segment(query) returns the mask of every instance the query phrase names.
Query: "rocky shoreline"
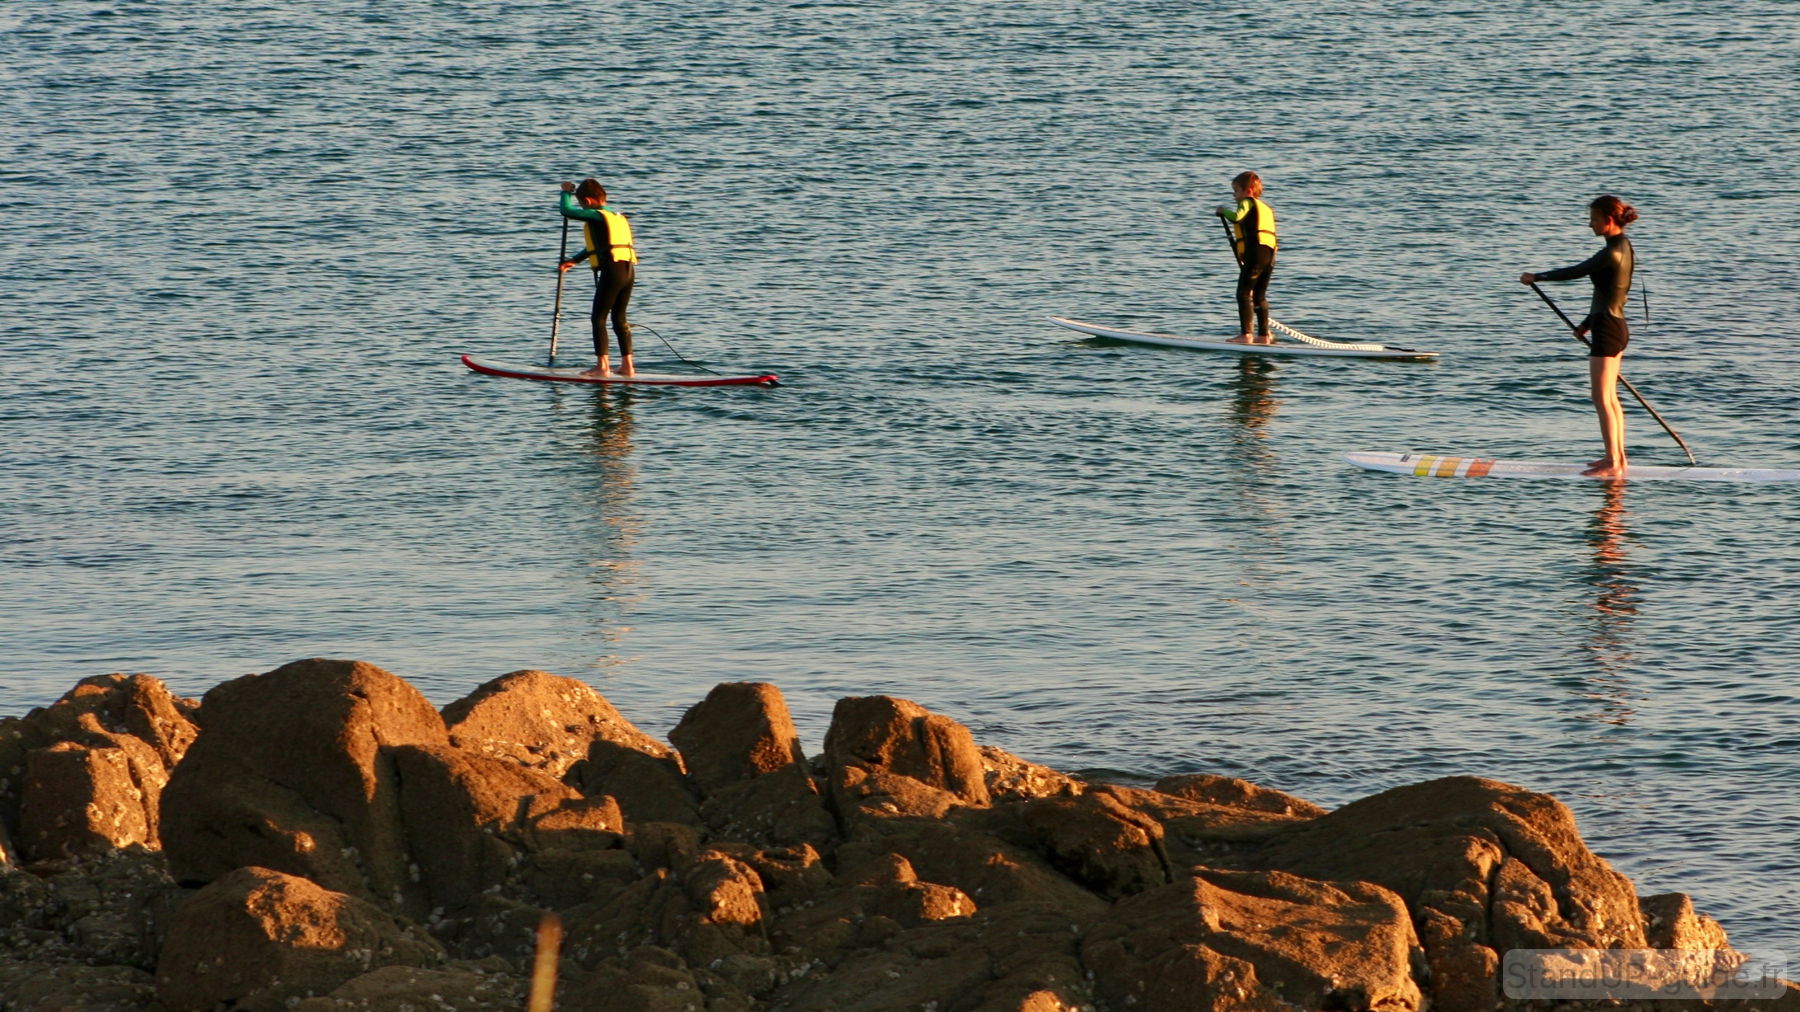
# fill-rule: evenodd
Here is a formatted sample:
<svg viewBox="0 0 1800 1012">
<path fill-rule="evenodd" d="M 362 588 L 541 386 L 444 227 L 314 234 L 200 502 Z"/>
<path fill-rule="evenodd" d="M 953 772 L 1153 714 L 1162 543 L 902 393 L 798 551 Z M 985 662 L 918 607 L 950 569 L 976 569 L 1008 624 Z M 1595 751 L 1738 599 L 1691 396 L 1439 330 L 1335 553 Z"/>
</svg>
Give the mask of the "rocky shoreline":
<svg viewBox="0 0 1800 1012">
<path fill-rule="evenodd" d="M 1456 776 L 1388 791 L 1332 810 L 1244 781 L 1202 774 L 1166 778 L 1152 789 L 1085 782 L 975 742 L 966 727 L 905 700 L 873 695 L 839 701 L 820 756 L 806 757 L 778 689 L 763 683 L 722 683 L 686 713 L 665 744 L 639 731 L 585 683 L 529 669 L 499 677 L 439 711 L 404 680 L 368 663 L 312 659 L 218 685 L 198 701 L 177 698 L 150 676 L 89 677 L 53 705 L 0 721 L 0 1010 L 525 1009 L 542 927 L 560 925 L 555 1007 L 580 1010 L 1050 1012 L 1054 1010 L 1468 1010 L 1559 1007 L 1502 998 L 1500 960 L 1512 949 L 1729 950 L 1723 929 L 1678 893 L 1644 897 L 1582 842 L 1570 812 L 1554 798 L 1490 780 Z M 1800 1010 L 1800 986 L 1773 1000 L 1638 1001 L 1579 1007 Z"/>
</svg>

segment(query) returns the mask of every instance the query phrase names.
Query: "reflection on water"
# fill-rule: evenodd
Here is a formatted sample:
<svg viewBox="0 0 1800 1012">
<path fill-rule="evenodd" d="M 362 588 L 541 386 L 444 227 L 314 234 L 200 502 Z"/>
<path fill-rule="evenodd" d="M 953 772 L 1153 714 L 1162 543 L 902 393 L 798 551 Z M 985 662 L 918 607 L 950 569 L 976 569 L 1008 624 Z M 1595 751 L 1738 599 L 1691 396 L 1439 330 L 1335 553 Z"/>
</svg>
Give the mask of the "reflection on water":
<svg viewBox="0 0 1800 1012">
<path fill-rule="evenodd" d="M 1270 359 L 1244 354 L 1237 359 L 1228 409 L 1229 456 L 1235 461 L 1233 485 L 1244 507 L 1238 514 L 1251 521 L 1236 547 L 1243 566 L 1237 581 L 1247 588 L 1281 590 L 1283 577 L 1292 573 L 1284 554 L 1282 522 L 1289 512 L 1281 490 L 1277 453 L 1269 432 L 1280 402 L 1274 395 L 1277 367 Z M 1262 619 L 1268 617 L 1253 600 L 1227 599 Z"/>
<path fill-rule="evenodd" d="M 641 561 L 630 556 L 642 535 L 642 517 L 633 509 L 637 469 L 632 459 L 633 404 L 637 393 L 629 388 L 603 388 L 581 392 L 581 399 L 589 401 L 589 451 L 595 481 L 580 494 L 584 507 L 599 524 L 587 541 L 595 555 L 589 564 L 590 578 L 601 606 L 594 616 L 600 639 L 608 645 L 617 644 L 632 627 L 625 622 L 630 611 L 644 597 Z M 611 653 L 596 659 L 601 667 L 618 667 L 632 659 Z"/>
<path fill-rule="evenodd" d="M 1268 359 L 1253 355 L 1238 356 L 1237 373 L 1230 410 L 1230 418 L 1234 425 L 1231 435 L 1235 450 L 1250 464 L 1264 468 L 1272 466 L 1275 457 L 1267 442 L 1269 425 L 1280 403 L 1273 395 L 1276 365 Z"/>
<path fill-rule="evenodd" d="M 1637 614 L 1640 589 L 1630 570 L 1628 515 L 1625 505 L 1626 483 L 1622 481 L 1603 482 L 1603 503 L 1592 515 L 1585 534 L 1592 553 L 1592 565 L 1586 570 L 1585 581 L 1595 593 L 1588 619 L 1590 629 L 1583 648 L 1593 662 L 1593 670 L 1585 678 L 1590 688 L 1584 695 L 1598 707 L 1597 713 L 1584 715 L 1582 719 L 1616 725 L 1630 724 L 1636 712 L 1628 676 L 1632 661 L 1632 624 Z"/>
</svg>

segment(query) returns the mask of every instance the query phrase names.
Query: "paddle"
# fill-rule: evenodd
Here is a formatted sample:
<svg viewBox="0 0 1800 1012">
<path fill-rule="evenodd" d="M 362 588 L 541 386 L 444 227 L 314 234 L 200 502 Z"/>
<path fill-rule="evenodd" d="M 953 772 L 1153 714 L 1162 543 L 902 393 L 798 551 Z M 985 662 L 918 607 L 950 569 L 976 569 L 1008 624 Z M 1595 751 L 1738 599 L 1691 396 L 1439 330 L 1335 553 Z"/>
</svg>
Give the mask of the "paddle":
<svg viewBox="0 0 1800 1012">
<path fill-rule="evenodd" d="M 1235 261 L 1242 267 L 1243 259 L 1238 249 L 1235 235 L 1231 223 L 1221 216 L 1219 219 L 1227 239 L 1228 245 L 1231 248 Z"/>
<path fill-rule="evenodd" d="M 1642 406 L 1681 447 L 1692 465 L 1698 466 L 1697 461 L 1685 442 L 1682 438 L 1647 401 L 1622 373 L 1618 379 Z M 1569 328 L 1572 336 L 1591 349 L 1591 342 L 1584 336 L 1576 332 L 1578 327 L 1534 281 L 1528 285 L 1556 314 Z"/>
<path fill-rule="evenodd" d="M 560 305 L 566 271 L 561 268 L 567 254 L 568 218 L 564 217 L 562 221 L 562 231 L 558 262 L 557 282 L 550 349 L 547 365 L 554 366 L 554 360 L 557 352 L 560 317 Z"/>
</svg>

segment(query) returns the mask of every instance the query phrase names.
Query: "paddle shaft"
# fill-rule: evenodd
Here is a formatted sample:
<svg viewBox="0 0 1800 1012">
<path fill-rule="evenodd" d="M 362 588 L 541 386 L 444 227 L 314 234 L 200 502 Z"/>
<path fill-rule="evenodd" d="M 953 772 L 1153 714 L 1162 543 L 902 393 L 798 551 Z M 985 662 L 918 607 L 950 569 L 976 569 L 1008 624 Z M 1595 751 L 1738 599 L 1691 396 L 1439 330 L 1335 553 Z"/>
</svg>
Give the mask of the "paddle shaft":
<svg viewBox="0 0 1800 1012">
<path fill-rule="evenodd" d="M 561 241 L 559 251 L 557 279 L 551 339 L 548 363 L 553 367 L 558 345 L 560 318 L 560 309 L 565 273 L 562 269 L 562 263 L 567 254 L 568 220 L 565 216 L 562 220 Z"/>
<path fill-rule="evenodd" d="M 1221 216 L 1219 219 L 1223 228 L 1229 246 L 1237 263 L 1241 267 L 1243 263 L 1243 258 L 1238 249 L 1236 238 L 1231 223 Z"/>
<path fill-rule="evenodd" d="M 1640 404 L 1677 443 L 1681 447 L 1691 464 L 1697 465 L 1697 461 L 1688 446 L 1682 438 L 1650 404 L 1627 378 L 1620 374 L 1618 379 Z M 1592 344 L 1586 337 L 1577 332 L 1577 326 L 1560 308 L 1536 283 L 1532 282 L 1530 287 L 1556 314 L 1569 328 L 1572 335 L 1591 350 Z"/>
</svg>

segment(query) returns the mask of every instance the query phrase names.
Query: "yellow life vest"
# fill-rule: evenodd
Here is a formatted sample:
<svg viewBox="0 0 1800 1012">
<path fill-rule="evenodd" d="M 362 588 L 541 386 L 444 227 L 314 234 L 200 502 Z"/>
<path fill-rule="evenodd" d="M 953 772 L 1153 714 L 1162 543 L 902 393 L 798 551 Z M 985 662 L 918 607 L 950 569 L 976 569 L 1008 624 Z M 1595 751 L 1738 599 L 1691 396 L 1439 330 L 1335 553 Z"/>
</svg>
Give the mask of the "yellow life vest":
<svg viewBox="0 0 1800 1012">
<path fill-rule="evenodd" d="M 601 222 L 584 222 L 588 250 L 595 251 L 588 259 L 588 265 L 597 271 L 603 264 L 600 256 L 607 255 L 607 262 L 636 263 L 638 259 L 635 251 L 631 227 L 627 218 L 622 214 L 602 207 L 601 213 L 604 217 L 604 233 L 598 227 Z M 611 254 L 602 254 L 609 249 Z"/>
<path fill-rule="evenodd" d="M 1268 246 L 1273 249 L 1278 248 L 1275 216 L 1271 208 L 1258 198 L 1246 198 L 1254 206 L 1234 221 L 1234 226 L 1238 249 L 1240 255 L 1248 252 L 1244 233 L 1246 221 L 1253 217 L 1256 221 L 1255 244 Z"/>
</svg>

